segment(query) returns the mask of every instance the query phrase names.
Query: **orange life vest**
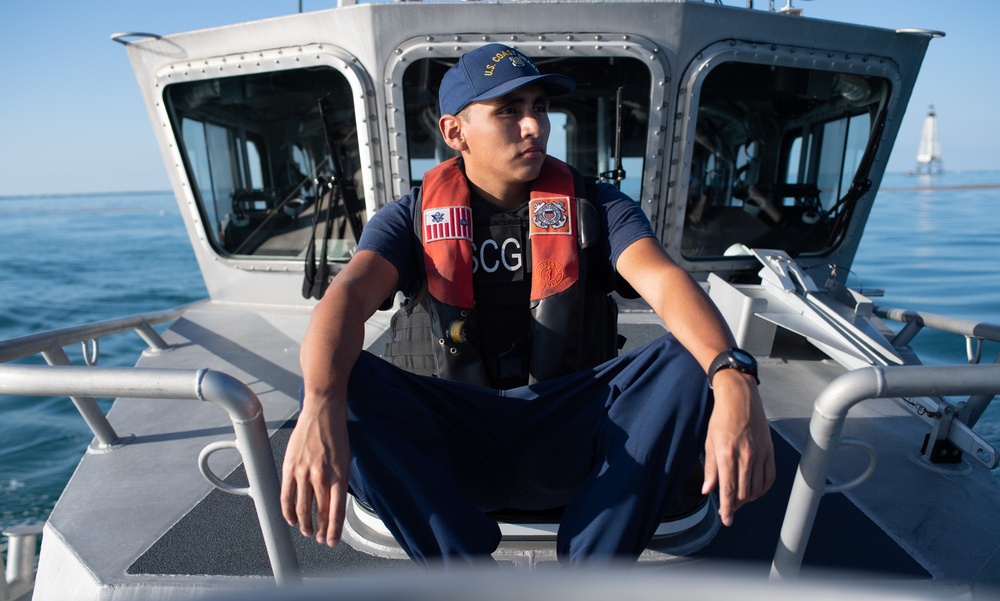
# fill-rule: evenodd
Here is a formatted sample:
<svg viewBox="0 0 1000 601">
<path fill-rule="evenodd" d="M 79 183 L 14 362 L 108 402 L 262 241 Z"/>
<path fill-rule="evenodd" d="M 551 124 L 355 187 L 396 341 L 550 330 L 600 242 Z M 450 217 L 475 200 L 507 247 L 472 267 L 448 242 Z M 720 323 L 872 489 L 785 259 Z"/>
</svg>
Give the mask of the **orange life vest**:
<svg viewBox="0 0 1000 601">
<path fill-rule="evenodd" d="M 530 307 L 532 319 L 529 382 L 541 381 L 594 365 L 616 355 L 616 309 L 605 291 L 585 295 L 586 254 L 580 251 L 597 240 L 598 218 L 592 202 L 584 197 L 583 178 L 563 162 L 548 156 L 537 179 L 533 182 L 529 200 L 529 241 L 531 253 Z M 473 289 L 473 229 L 469 186 L 458 157 L 442 163 L 426 173 L 414 209 L 414 227 L 421 240 L 426 278 L 425 289 L 393 318 L 393 339 L 386 352 L 401 367 L 466 382 L 487 385 L 491 384 L 475 346 L 476 316 Z M 427 369 L 391 350 L 395 341 L 398 348 L 417 349 L 412 333 L 400 334 L 407 326 L 396 322 L 409 320 L 416 304 L 428 313 L 434 369 Z M 584 298 L 590 298 L 590 312 L 598 311 L 607 344 L 598 341 L 599 352 L 594 352 L 595 340 L 586 340 L 594 328 L 584 328 Z"/>
<path fill-rule="evenodd" d="M 471 309 L 474 305 L 472 276 L 473 272 L 472 221 L 468 183 L 456 156 L 425 173 L 421 194 L 422 232 L 421 238 L 429 294 L 439 301 L 450 305 Z M 529 237 L 532 255 L 531 301 L 537 301 L 565 292 L 579 280 L 579 266 L 574 177 L 567 164 L 547 156 L 542 171 L 531 187 Z"/>
</svg>

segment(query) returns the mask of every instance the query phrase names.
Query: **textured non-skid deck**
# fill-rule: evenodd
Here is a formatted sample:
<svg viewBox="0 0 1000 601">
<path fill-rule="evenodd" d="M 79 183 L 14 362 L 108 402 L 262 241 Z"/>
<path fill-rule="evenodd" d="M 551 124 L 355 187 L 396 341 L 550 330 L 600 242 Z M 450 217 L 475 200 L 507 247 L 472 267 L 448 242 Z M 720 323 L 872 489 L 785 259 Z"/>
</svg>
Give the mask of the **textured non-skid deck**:
<svg viewBox="0 0 1000 601">
<path fill-rule="evenodd" d="M 248 498 L 213 491 L 134 563 L 127 571 L 131 574 L 196 574 L 238 576 L 267 576 L 271 574 L 252 503 Z M 804 569 L 849 570 L 889 576 L 928 578 L 929 574 L 841 494 L 824 497 L 806 556 Z M 723 560 L 729 562 L 746 562 L 752 570 L 766 573 L 774 553 L 785 505 L 799 456 L 779 435 L 773 435 L 776 448 L 778 479 L 766 497 L 741 509 L 733 526 L 721 529 L 709 546 L 694 554 L 691 560 Z M 355 550 L 345 544 L 329 549 L 299 535 L 296 530 L 293 537 L 303 574 L 308 577 L 350 576 L 367 571 L 413 569 L 411 562 L 377 558 Z M 282 457 L 293 423 L 288 422 L 272 436 L 272 445 L 278 457 Z M 245 486 L 245 475 L 241 467 L 226 479 L 231 484 Z"/>
</svg>

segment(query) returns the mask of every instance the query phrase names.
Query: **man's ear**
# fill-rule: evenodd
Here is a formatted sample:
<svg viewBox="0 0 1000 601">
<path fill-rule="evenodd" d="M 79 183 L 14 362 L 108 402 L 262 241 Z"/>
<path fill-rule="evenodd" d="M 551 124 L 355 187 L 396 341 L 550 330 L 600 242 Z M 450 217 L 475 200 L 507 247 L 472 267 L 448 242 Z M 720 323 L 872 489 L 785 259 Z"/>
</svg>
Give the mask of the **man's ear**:
<svg viewBox="0 0 1000 601">
<path fill-rule="evenodd" d="M 448 146 L 454 150 L 461 152 L 465 151 L 467 147 L 462 129 L 462 123 L 458 116 L 447 114 L 439 118 L 439 129 L 443 139 Z"/>
</svg>

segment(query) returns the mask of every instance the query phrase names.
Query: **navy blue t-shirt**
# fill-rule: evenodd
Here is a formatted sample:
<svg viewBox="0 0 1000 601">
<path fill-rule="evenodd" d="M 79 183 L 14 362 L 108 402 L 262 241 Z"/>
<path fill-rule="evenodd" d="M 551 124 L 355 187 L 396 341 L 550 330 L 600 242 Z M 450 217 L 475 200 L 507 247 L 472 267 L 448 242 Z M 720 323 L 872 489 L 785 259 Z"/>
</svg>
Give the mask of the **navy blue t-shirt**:
<svg viewBox="0 0 1000 601">
<path fill-rule="evenodd" d="M 419 239 L 415 235 L 413 224 L 413 206 L 415 190 L 396 201 L 388 204 L 373 215 L 364 228 L 357 250 L 367 250 L 375 252 L 393 264 L 399 274 L 398 288 L 407 294 L 413 294 L 423 282 L 423 257 Z M 639 239 L 655 236 L 646 216 L 636 202 L 609 184 L 597 184 L 597 204 L 602 230 L 599 255 L 607 260 L 608 273 L 614 273 L 614 268 L 622 252 Z M 522 267 L 528 263 L 514 252 L 521 251 L 521 245 L 505 244 L 501 240 L 488 244 L 482 244 L 475 250 L 477 267 L 482 266 L 484 271 L 501 269 L 518 264 Z M 624 296 L 634 296 L 627 286 L 611 284 Z"/>
</svg>

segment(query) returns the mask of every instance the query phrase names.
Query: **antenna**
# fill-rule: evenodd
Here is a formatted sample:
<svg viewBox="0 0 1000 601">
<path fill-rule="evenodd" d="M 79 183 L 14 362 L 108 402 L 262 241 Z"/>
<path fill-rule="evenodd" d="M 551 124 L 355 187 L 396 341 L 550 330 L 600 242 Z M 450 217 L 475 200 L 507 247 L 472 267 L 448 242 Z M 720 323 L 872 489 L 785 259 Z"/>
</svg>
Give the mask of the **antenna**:
<svg viewBox="0 0 1000 601">
<path fill-rule="evenodd" d="M 786 0 L 785 6 L 782 7 L 776 10 L 775 7 L 774 0 L 770 0 L 769 10 L 772 12 L 777 12 L 780 14 L 784 14 L 794 16 L 801 16 L 803 12 L 802 8 L 797 8 L 792 5 L 793 0 Z"/>
</svg>

